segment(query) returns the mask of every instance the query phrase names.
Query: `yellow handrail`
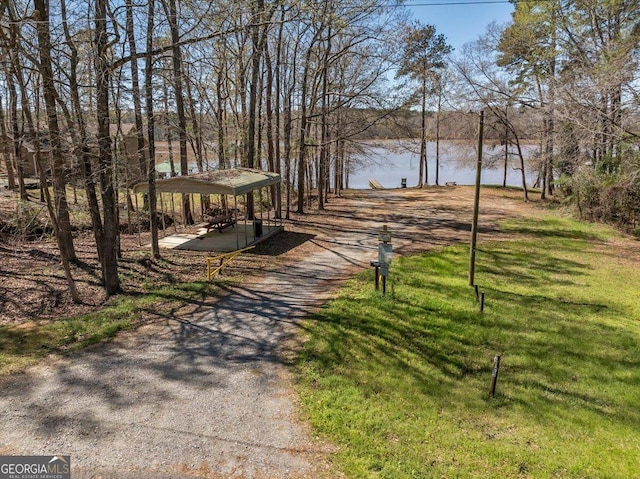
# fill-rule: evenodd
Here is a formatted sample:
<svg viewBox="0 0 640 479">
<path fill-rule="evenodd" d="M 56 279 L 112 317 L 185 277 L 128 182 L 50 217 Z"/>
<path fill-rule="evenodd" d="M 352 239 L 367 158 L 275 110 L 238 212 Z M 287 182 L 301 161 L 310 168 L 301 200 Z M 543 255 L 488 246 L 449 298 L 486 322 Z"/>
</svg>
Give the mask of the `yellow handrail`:
<svg viewBox="0 0 640 479">
<path fill-rule="evenodd" d="M 207 265 L 207 280 L 211 280 L 212 277 L 219 272 L 230 262 L 241 253 L 251 249 L 256 246 L 250 246 L 245 248 L 213 257 L 206 257 Z M 212 261 L 220 260 L 220 265 L 212 270 Z"/>
</svg>

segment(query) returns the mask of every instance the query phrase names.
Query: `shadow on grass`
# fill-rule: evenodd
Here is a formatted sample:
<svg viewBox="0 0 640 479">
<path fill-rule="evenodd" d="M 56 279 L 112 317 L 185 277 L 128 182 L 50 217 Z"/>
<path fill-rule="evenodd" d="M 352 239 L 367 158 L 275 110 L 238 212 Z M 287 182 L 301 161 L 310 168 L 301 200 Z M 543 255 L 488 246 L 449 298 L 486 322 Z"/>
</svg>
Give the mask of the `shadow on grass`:
<svg viewBox="0 0 640 479">
<path fill-rule="evenodd" d="M 62 321 L 46 323 L 42 325 L 6 325 L 0 326 L 0 351 L 5 357 L 5 367 L 11 368 L 22 363 L 32 363 L 53 353 L 64 355 L 72 351 L 113 338 L 119 331 L 130 328 L 131 323 L 130 318 L 114 319 L 94 317 L 92 320 L 84 322 L 80 320 L 70 319 Z"/>
<path fill-rule="evenodd" d="M 478 248 L 477 268 L 483 274 L 503 278 L 514 284 L 524 284 L 534 285 L 542 281 L 551 281 L 555 285 L 576 285 L 578 277 L 585 276 L 593 268 L 586 263 L 577 261 L 552 254 L 542 255 L 532 254 L 537 246 L 531 243 L 519 242 L 517 251 L 513 252 L 513 244 L 505 248 L 496 247 L 491 249 Z M 577 245 L 576 247 L 564 246 L 562 251 L 584 251 L 583 247 Z"/>
<path fill-rule="evenodd" d="M 625 310 L 614 301 L 584 299 L 584 295 L 571 296 L 571 292 L 580 290 L 581 277 L 594 277 L 594 267 L 587 261 L 577 261 L 559 256 L 551 243 L 547 249 L 515 255 L 489 248 L 482 266 L 483 277 L 498 275 L 502 286 L 486 286 L 488 307 L 484 314 L 479 312 L 471 288 L 465 283 L 466 249 L 452 248 L 436 254 L 403 259 L 394 264 L 389 293 L 385 299 L 372 290 L 373 274 L 362 275 L 353 294 L 345 294 L 313 317 L 315 332 L 301 355 L 301 364 L 314 364 L 326 377 L 335 374 L 368 390 L 383 391 L 390 375 L 399 377 L 387 393 L 403 395 L 405 389 L 416 388 L 433 402 L 446 401 L 451 390 L 489 384 L 493 354 L 503 354 L 502 388 L 509 403 L 525 404 L 531 415 L 545 424 L 558 415 L 565 415 L 568 423 L 573 408 L 624 423 L 640 424 L 639 401 L 624 393 L 629 384 L 640 383 L 640 358 L 636 353 L 640 345 L 637 336 L 628 328 L 612 326 L 610 322 L 625 317 Z M 460 395 L 470 408 L 478 407 L 477 398 L 485 389 L 470 395 L 466 391 Z M 560 286 L 567 295 L 544 294 Z M 507 284 L 518 285 L 519 292 L 509 291 Z"/>
<path fill-rule="evenodd" d="M 555 240 L 564 239 L 572 239 L 586 241 L 598 242 L 602 240 L 602 235 L 591 230 L 591 228 L 581 225 L 582 229 L 575 228 L 575 224 L 568 223 L 564 220 L 553 218 L 544 218 L 540 219 L 512 220 L 502 223 L 500 228 L 506 232 L 521 235 L 532 236 L 538 238 Z"/>
</svg>

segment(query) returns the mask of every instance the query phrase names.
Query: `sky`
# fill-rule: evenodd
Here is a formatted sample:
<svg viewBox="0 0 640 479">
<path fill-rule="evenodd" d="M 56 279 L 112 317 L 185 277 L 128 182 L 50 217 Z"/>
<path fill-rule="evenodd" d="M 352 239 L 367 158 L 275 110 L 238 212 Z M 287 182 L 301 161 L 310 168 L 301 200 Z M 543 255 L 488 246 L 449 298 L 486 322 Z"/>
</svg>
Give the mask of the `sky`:
<svg viewBox="0 0 640 479">
<path fill-rule="evenodd" d="M 477 40 L 479 36 L 485 33 L 487 25 L 494 21 L 501 23 L 511 20 L 511 13 L 514 8 L 512 4 L 506 1 L 476 0 L 408 0 L 405 4 L 413 14 L 413 16 L 424 24 L 430 24 L 436 26 L 436 32 L 444 34 L 449 44 L 455 48 L 454 53 L 459 52 L 465 43 Z"/>
</svg>

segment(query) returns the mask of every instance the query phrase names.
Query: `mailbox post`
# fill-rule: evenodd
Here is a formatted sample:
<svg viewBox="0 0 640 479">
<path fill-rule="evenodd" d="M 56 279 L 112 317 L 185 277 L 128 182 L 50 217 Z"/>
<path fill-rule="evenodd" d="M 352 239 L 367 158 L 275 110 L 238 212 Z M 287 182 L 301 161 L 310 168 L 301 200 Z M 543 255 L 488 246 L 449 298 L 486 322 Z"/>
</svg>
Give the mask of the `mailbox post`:
<svg viewBox="0 0 640 479">
<path fill-rule="evenodd" d="M 392 261 L 392 255 L 391 232 L 387 229 L 387 225 L 383 225 L 383 228 L 379 232 L 378 237 L 379 241 L 378 250 L 378 262 L 382 278 L 383 294 L 386 294 L 386 279 L 389 273 L 389 268 Z M 377 284 L 377 277 L 376 282 Z"/>
</svg>

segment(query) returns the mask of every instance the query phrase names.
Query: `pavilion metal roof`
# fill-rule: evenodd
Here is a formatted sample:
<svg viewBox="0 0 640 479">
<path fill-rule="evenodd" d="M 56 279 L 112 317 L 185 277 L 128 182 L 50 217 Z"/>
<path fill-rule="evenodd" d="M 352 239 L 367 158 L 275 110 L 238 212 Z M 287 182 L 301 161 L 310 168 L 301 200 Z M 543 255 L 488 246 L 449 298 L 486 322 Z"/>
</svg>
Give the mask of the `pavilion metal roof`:
<svg viewBox="0 0 640 479">
<path fill-rule="evenodd" d="M 184 176 L 179 176 L 155 181 L 157 192 L 199 194 L 214 194 L 243 195 L 258 189 L 281 182 L 281 176 L 277 173 L 245 168 L 237 168 L 233 169 L 216 170 Z M 137 193 L 148 192 L 148 182 L 135 184 L 132 192 Z"/>
</svg>

